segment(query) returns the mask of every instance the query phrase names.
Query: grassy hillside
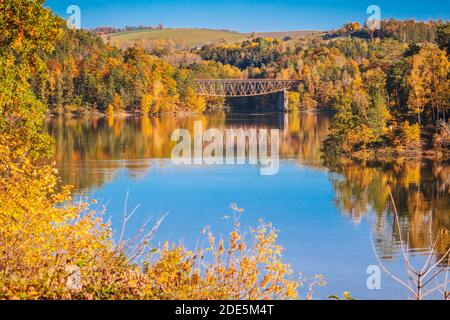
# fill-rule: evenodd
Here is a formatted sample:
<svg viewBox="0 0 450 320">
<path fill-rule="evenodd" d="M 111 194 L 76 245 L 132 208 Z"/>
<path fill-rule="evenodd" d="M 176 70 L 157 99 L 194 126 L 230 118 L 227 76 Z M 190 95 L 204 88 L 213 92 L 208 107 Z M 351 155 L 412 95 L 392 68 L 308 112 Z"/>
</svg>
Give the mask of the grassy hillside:
<svg viewBox="0 0 450 320">
<path fill-rule="evenodd" d="M 142 30 L 122 32 L 107 35 L 103 36 L 104 39 L 120 46 L 127 46 L 139 41 L 170 40 L 172 40 L 177 43 L 177 46 L 185 46 L 189 48 L 198 47 L 207 44 L 209 44 L 224 40 L 228 42 L 235 42 L 244 39 L 248 35 L 235 32 L 219 30 L 201 29 L 165 29 L 161 30 Z"/>
<path fill-rule="evenodd" d="M 172 41 L 172 48 L 181 49 L 188 49 L 218 42 L 223 40 L 230 43 L 241 41 L 251 36 L 251 34 L 240 33 L 236 32 L 221 30 L 185 28 L 184 28 L 182 29 L 163 29 L 161 30 L 155 29 L 128 31 L 110 34 L 102 36 L 104 40 L 118 47 L 125 48 L 131 46 L 137 42 L 142 42 L 146 45 L 153 47 L 157 46 L 156 42 L 159 40 Z M 315 36 L 321 33 L 320 31 L 288 31 L 284 32 L 256 32 L 254 36 L 261 37 L 267 37 L 281 39 L 285 37 L 290 37 L 293 39 Z"/>
</svg>

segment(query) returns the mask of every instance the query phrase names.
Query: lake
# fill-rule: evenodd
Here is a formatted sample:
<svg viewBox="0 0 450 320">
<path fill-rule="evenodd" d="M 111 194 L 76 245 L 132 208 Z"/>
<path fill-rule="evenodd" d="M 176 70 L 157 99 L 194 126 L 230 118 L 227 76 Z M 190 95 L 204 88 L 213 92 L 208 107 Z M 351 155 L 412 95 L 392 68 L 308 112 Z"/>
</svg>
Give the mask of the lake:
<svg viewBox="0 0 450 320">
<path fill-rule="evenodd" d="M 397 228 L 395 228 L 393 207 L 387 186 L 391 185 L 393 198 L 398 209 L 403 238 L 412 262 L 420 266 L 425 260 L 430 247 L 430 238 L 435 238 L 441 229 L 450 229 L 450 167 L 448 163 L 427 161 L 399 162 L 375 168 L 348 163 L 336 168 L 327 168 L 321 159 L 321 145 L 328 133 L 331 117 L 328 113 L 308 112 L 257 114 L 222 113 L 172 118 L 166 117 L 154 118 L 138 117 L 116 118 L 50 118 L 46 120 L 46 129 L 55 140 L 55 161 L 63 182 L 74 186 L 75 195 L 85 195 L 97 199 L 99 208 L 105 205 L 115 231 L 121 227 L 124 205 L 127 194 L 129 211 L 139 204 L 138 211 L 128 225 L 127 233 L 130 237 L 149 216 L 157 217 L 167 215 L 153 240 L 155 246 L 165 240 L 183 243 L 191 249 L 206 242 L 201 230 L 207 225 L 218 235 L 226 235 L 230 228 L 230 223 L 222 218 L 231 213 L 230 204 L 235 203 L 246 210 L 241 219 L 243 226 L 257 226 L 259 219 L 272 223 L 280 231 L 279 242 L 284 248 L 283 261 L 290 263 L 295 273 L 301 273 L 308 278 L 321 273 L 327 282 L 326 286 L 316 290 L 314 298 L 323 298 L 348 291 L 357 299 L 403 299 L 408 297 L 408 291 L 383 272 L 381 279 L 381 289 L 368 289 L 368 267 L 378 264 L 372 249 L 372 238 L 381 261 L 393 273 L 406 280 L 404 262 Z M 205 128 L 279 129 L 279 149 L 280 159 L 278 172 L 273 175 L 262 175 L 258 164 L 212 165 L 175 165 L 171 159 L 171 153 L 176 143 L 170 139 L 173 131 L 180 128 L 193 132 L 196 120 Z M 434 259 L 440 259 L 450 244 L 448 232 L 437 244 Z"/>
</svg>

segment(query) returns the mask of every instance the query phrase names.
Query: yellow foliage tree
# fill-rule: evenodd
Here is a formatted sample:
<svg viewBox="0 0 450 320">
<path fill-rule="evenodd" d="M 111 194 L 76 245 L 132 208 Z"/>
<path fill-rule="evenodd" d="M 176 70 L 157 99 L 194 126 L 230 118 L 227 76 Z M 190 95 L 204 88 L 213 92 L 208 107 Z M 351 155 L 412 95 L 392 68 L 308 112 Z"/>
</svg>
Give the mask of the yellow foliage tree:
<svg viewBox="0 0 450 320">
<path fill-rule="evenodd" d="M 411 112 L 417 114 L 419 125 L 421 122 L 421 113 L 427 108 L 433 108 L 439 115 L 439 110 L 445 111 L 450 106 L 449 101 L 450 81 L 449 77 L 450 67 L 450 63 L 447 57 L 446 52 L 432 45 L 427 45 L 420 50 L 418 54 L 414 55 L 411 60 L 410 72 L 407 79 L 407 83 L 409 88 L 408 105 Z"/>
<path fill-rule="evenodd" d="M 288 93 L 289 103 L 289 109 L 292 110 L 293 110 L 300 107 L 300 93 L 298 92 L 290 92 Z"/>
<path fill-rule="evenodd" d="M 152 95 L 148 94 L 144 94 L 141 99 L 140 108 L 141 113 L 145 115 L 149 114 L 151 112 L 153 105 L 154 100 Z"/>
<path fill-rule="evenodd" d="M 115 93 L 112 101 L 108 106 L 107 111 L 109 115 L 111 112 L 116 113 L 121 113 L 125 111 L 125 108 L 122 100 L 120 94 L 116 93 Z"/>
<path fill-rule="evenodd" d="M 400 129 L 401 133 L 401 142 L 404 147 L 410 149 L 416 149 L 420 148 L 420 139 L 421 133 L 420 126 L 421 125 L 417 124 L 410 125 L 408 121 L 404 121 L 406 122 L 403 122 Z"/>
<path fill-rule="evenodd" d="M 203 112 L 206 108 L 206 104 L 205 99 L 201 96 L 197 95 L 197 94 L 193 88 L 187 88 L 186 93 L 184 99 L 184 106 L 188 111 L 193 112 Z"/>
</svg>

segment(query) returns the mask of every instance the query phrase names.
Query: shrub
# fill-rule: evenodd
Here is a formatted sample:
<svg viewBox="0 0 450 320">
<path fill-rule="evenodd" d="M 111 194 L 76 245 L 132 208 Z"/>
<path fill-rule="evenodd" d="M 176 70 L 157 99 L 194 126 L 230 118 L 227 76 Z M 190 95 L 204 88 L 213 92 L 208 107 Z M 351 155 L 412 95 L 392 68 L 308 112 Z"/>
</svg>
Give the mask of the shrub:
<svg viewBox="0 0 450 320">
<path fill-rule="evenodd" d="M 227 245 L 223 239 L 217 240 L 212 233 L 208 230 L 209 248 L 192 252 L 188 251 L 183 247 L 171 247 L 166 243 L 160 252 L 157 260 L 146 267 L 146 274 L 150 281 L 150 297 L 161 299 L 246 299 L 250 300 L 259 299 L 276 299 L 297 298 L 298 281 L 288 279 L 292 272 L 288 265 L 281 263 L 281 247 L 275 244 L 277 235 L 271 225 L 262 225 L 255 229 L 251 229 L 248 242 L 245 239 L 245 235 L 235 228 L 229 235 L 229 239 Z"/>
<path fill-rule="evenodd" d="M 433 138 L 433 143 L 436 148 L 440 148 L 445 149 L 450 147 L 450 121 L 446 122 L 442 120 L 439 120 L 436 127 L 436 132 Z"/>
</svg>

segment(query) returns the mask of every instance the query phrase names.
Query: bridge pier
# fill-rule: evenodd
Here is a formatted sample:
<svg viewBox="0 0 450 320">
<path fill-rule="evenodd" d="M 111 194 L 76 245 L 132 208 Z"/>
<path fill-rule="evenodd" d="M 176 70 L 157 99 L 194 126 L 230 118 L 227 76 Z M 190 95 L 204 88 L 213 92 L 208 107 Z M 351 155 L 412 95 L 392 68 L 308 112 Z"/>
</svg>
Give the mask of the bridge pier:
<svg viewBox="0 0 450 320">
<path fill-rule="evenodd" d="M 288 111 L 289 107 L 289 99 L 288 92 L 287 90 L 283 90 L 285 91 L 279 92 L 278 97 L 278 101 L 277 110 L 281 112 Z"/>
</svg>

